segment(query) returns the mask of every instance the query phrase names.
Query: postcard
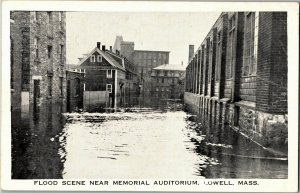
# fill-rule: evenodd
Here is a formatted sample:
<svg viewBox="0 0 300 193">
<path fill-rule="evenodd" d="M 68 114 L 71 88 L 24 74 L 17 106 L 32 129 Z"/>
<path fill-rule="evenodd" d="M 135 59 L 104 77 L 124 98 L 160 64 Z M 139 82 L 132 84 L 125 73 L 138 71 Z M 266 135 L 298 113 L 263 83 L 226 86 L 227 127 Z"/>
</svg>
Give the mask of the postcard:
<svg viewBox="0 0 300 193">
<path fill-rule="evenodd" d="M 2 5 L 2 47 L 1 130 L 1 189 L 6 190 L 114 191 L 261 192 L 296 192 L 298 187 L 298 140 L 299 4 L 291 2 L 211 2 L 129 1 L 4 1 Z"/>
</svg>

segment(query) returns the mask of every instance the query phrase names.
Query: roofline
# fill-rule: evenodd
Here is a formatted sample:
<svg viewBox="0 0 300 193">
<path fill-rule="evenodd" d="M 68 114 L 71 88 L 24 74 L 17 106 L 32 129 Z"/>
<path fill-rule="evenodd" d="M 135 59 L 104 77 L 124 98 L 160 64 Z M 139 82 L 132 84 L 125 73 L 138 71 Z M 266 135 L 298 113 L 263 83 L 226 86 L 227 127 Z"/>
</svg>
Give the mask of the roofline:
<svg viewBox="0 0 300 193">
<path fill-rule="evenodd" d="M 126 70 L 124 68 L 120 68 L 120 67 L 114 65 L 112 61 L 105 55 L 105 51 L 103 51 L 99 49 L 96 47 L 90 52 L 90 53 L 79 62 L 78 66 L 81 66 L 84 61 L 89 58 L 92 54 L 93 53 L 96 51 L 100 54 L 110 63 L 115 67 L 124 71 Z M 100 53 L 103 52 L 104 52 L 104 54 Z"/>
<path fill-rule="evenodd" d="M 136 51 L 139 52 L 161 52 L 170 53 L 170 51 L 163 51 L 149 50 L 134 50 L 135 53 Z"/>
</svg>

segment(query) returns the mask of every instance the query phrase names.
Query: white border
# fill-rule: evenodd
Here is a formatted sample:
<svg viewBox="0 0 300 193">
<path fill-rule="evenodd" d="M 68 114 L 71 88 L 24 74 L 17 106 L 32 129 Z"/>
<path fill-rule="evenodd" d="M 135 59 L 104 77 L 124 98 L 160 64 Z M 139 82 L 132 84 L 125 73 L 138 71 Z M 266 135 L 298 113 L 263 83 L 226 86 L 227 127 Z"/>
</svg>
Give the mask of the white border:
<svg viewBox="0 0 300 193">
<path fill-rule="evenodd" d="M 1 175 L 1 188 L 5 190 L 73 190 L 131 191 L 213 191 L 218 192 L 222 191 L 243 192 L 296 192 L 298 183 L 298 93 L 299 51 L 298 47 L 299 39 L 299 5 L 295 2 L 238 2 L 233 3 L 213 2 L 209 3 L 205 2 L 132 2 L 103 2 L 91 1 L 87 2 L 79 1 L 55 1 L 51 2 L 47 1 L 5 1 L 2 5 L 2 60 L 1 81 L 3 82 L 1 90 Z M 27 10 L 80 11 L 131 12 L 204 12 L 237 11 L 288 11 L 288 108 L 289 130 L 288 135 L 289 143 L 288 156 L 289 154 L 288 169 L 289 174 L 288 179 L 281 180 L 275 179 L 274 180 L 258 179 L 259 185 L 257 186 L 191 186 L 33 186 L 33 180 L 11 180 L 11 144 L 10 121 L 10 89 L 9 84 L 10 80 L 9 73 L 10 70 L 9 63 L 10 58 L 9 47 L 10 20 L 9 15 L 9 10 Z M 234 184 L 237 179 L 232 180 Z"/>
</svg>

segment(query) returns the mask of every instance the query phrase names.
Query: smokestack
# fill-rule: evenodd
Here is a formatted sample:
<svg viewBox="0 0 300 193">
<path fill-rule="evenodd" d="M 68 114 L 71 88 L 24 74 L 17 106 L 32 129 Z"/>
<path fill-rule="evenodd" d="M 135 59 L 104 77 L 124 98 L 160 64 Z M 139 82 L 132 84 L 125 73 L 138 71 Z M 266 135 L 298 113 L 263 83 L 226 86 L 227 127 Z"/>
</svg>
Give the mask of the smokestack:
<svg viewBox="0 0 300 193">
<path fill-rule="evenodd" d="M 105 51 L 105 45 L 102 45 L 102 50 Z"/>
<path fill-rule="evenodd" d="M 100 49 L 101 43 L 102 42 L 97 42 L 97 48 Z"/>
<path fill-rule="evenodd" d="M 189 45 L 189 56 L 188 60 L 189 62 L 192 57 L 193 57 L 194 53 L 194 45 Z"/>
</svg>

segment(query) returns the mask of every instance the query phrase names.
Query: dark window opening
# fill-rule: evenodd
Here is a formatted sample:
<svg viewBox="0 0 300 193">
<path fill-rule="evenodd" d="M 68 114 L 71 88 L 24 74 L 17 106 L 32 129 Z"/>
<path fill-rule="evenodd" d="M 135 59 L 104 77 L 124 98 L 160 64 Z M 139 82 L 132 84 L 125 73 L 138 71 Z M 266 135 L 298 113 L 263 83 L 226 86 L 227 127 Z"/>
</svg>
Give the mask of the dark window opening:
<svg viewBox="0 0 300 193">
<path fill-rule="evenodd" d="M 60 83 L 59 81 L 60 95 L 63 96 L 63 77 L 59 77 Z"/>
<path fill-rule="evenodd" d="M 52 46 L 49 46 L 47 47 L 48 51 L 48 59 L 51 59 L 52 57 Z"/>
<path fill-rule="evenodd" d="M 52 96 L 52 79 L 53 81 L 52 76 L 48 76 L 48 95 L 51 96 Z"/>
</svg>

